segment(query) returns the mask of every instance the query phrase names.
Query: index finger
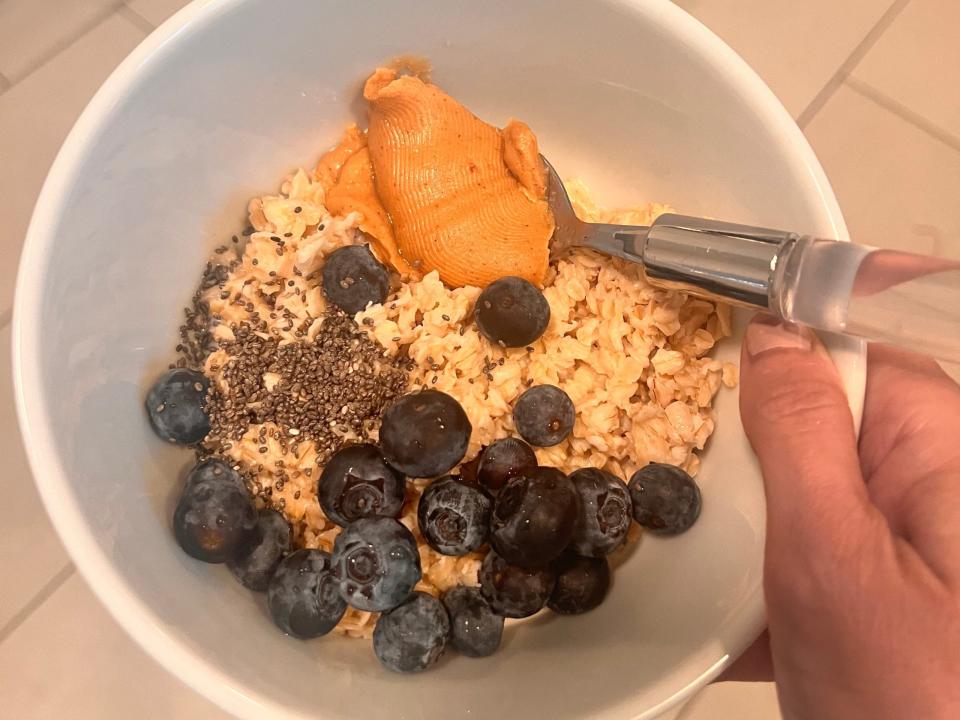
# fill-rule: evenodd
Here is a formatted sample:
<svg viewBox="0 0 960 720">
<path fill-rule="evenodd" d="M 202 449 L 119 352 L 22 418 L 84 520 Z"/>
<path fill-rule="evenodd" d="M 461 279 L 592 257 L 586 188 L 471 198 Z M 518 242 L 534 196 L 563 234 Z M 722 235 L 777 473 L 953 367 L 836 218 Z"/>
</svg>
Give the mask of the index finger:
<svg viewBox="0 0 960 720">
<path fill-rule="evenodd" d="M 941 578 L 960 585 L 960 387 L 932 360 L 888 347 L 871 345 L 870 350 L 865 404 L 860 443 L 861 463 L 871 499 L 887 519 L 893 532 L 907 540 Z"/>
</svg>

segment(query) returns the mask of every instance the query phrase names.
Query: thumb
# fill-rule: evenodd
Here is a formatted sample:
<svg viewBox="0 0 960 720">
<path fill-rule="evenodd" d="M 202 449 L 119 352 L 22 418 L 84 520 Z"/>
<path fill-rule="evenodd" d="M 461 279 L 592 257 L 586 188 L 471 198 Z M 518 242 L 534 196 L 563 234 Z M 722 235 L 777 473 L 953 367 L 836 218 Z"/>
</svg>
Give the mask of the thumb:
<svg viewBox="0 0 960 720">
<path fill-rule="evenodd" d="M 838 549 L 838 543 L 850 550 L 866 538 L 858 535 L 858 529 L 866 530 L 873 513 L 861 472 L 853 420 L 839 375 L 821 343 L 810 330 L 760 316 L 747 325 L 742 352 L 740 406 L 744 428 L 762 468 L 767 505 L 768 552 L 789 548 L 791 555 L 810 553 L 810 560 L 820 554 L 817 550 Z"/>
</svg>

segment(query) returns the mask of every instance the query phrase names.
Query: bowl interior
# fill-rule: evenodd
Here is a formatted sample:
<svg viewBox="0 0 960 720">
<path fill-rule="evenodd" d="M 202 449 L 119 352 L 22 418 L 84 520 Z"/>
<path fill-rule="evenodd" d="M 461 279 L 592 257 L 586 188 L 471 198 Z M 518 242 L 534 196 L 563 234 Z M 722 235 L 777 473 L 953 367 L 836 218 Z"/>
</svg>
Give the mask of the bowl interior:
<svg viewBox="0 0 960 720">
<path fill-rule="evenodd" d="M 435 64 L 434 79 L 492 124 L 521 117 L 537 131 L 543 150 L 563 175 L 584 177 L 602 203 L 668 202 L 680 211 L 844 236 L 831 191 L 813 157 L 782 109 L 730 51 L 669 3 L 561 0 L 416 1 L 376 0 L 227 0 L 195 4 L 145 42 L 99 94 L 65 146 L 41 198 L 28 240 L 18 294 L 16 334 L 24 432 L 43 497 L 80 569 L 122 623 L 166 666 L 222 705 L 246 717 L 396 718 L 633 717 L 650 715 L 716 673 L 762 626 L 763 501 L 760 477 L 740 427 L 735 390 L 722 392 L 717 404 L 719 422 L 700 475 L 706 506 L 695 529 L 676 539 L 645 538 L 616 576 L 611 596 L 601 608 L 581 618 L 542 617 L 509 630 L 502 651 L 487 660 L 454 659 L 419 677 L 395 676 L 379 668 L 367 643 L 334 638 L 302 643 L 282 636 L 267 619 L 262 600 L 241 588 L 224 569 L 195 563 L 178 550 L 168 529 L 171 505 L 190 456 L 153 438 L 141 410 L 146 384 L 170 359 L 182 313 L 210 251 L 244 226 L 246 199 L 275 189 L 281 176 L 298 165 L 309 166 L 351 119 L 360 119 L 359 88 L 370 69 L 403 52 L 424 55 Z M 841 370 L 851 379 L 863 368 L 855 346 L 837 347 Z M 725 359 L 737 359 L 735 339 L 718 352 Z"/>
</svg>

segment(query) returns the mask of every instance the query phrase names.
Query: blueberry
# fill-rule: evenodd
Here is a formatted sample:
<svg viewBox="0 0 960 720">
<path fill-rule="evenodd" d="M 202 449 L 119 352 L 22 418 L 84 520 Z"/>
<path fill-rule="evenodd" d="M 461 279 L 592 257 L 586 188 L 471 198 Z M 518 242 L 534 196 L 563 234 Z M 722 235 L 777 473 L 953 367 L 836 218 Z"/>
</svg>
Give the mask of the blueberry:
<svg viewBox="0 0 960 720">
<path fill-rule="evenodd" d="M 416 592 L 401 605 L 381 615 L 377 622 L 373 636 L 373 649 L 380 662 L 387 668 L 396 672 L 406 673 L 422 671 L 437 661 L 444 652 L 450 632 L 450 621 L 442 602 L 428 593 Z"/>
<path fill-rule="evenodd" d="M 179 499 L 173 518 L 173 528 L 176 539 L 185 552 L 196 559 L 212 563 L 220 563 L 231 559 L 240 546 L 252 534 L 257 523 L 257 513 L 250 495 L 232 474 L 215 475 L 213 466 L 201 466 L 197 472 L 190 475 Z"/>
<path fill-rule="evenodd" d="M 268 609 L 275 624 L 288 634 L 301 639 L 308 639 L 329 633 L 337 624 L 344 614 L 347 606 L 339 594 L 338 585 L 329 554 L 323 551 L 314 549 L 299 549 L 287 556 L 278 566 L 269 584 L 267 596 Z"/>
<path fill-rule="evenodd" d="M 229 461 L 219 457 L 210 456 L 199 461 L 189 472 L 186 479 L 186 485 L 205 480 L 228 480 L 242 490 L 246 490 L 246 483 L 240 474 Z"/>
<path fill-rule="evenodd" d="M 629 482 L 629 489 L 632 501 L 633 515 L 636 522 L 656 534 L 667 535 L 676 535 L 689 529 L 699 517 L 702 505 L 701 493 L 694 479 L 682 469 L 672 465 L 660 463 L 651 463 L 634 473 Z"/>
<path fill-rule="evenodd" d="M 536 385 L 528 389 L 519 397 L 514 406 L 513 413 L 514 422 L 518 432 L 526 441 L 535 446 L 546 447 L 557 445 L 569 435 L 573 428 L 575 420 L 575 408 L 569 396 L 560 388 L 550 385 Z"/>
<path fill-rule="evenodd" d="M 418 506 L 418 523 L 420 531 L 429 545 L 442 554 L 460 556 L 475 551 L 487 540 L 492 501 L 480 488 L 464 483 L 459 477 L 446 476 L 431 482 L 421 495 Z"/>
<path fill-rule="evenodd" d="M 384 411 L 380 433 L 380 444 L 387 461 L 395 468 L 410 477 L 435 477 L 447 472 L 458 464 L 464 456 L 468 445 L 472 427 L 461 405 L 452 397 L 442 392 L 427 389 L 402 396 Z"/>
<path fill-rule="evenodd" d="M 371 303 L 376 304 L 384 302 L 389 292 L 390 280 L 388 271 L 373 255 L 366 245 L 351 245 L 339 248 L 331 253 L 326 259 L 322 269 L 322 286 L 327 299 L 348 314 L 352 315 L 363 310 Z"/>
<path fill-rule="evenodd" d="M 478 479 L 477 472 L 482 452 L 472 458 L 471 460 L 462 462 L 458 470 L 463 481 L 473 485 L 479 484 Z"/>
<path fill-rule="evenodd" d="M 617 477 L 600 469 L 586 468 L 574 472 L 569 476 L 580 499 L 580 508 L 570 548 L 580 555 L 590 557 L 602 557 L 621 546 L 625 542 L 632 518 L 632 507 L 630 494 L 625 483 Z"/>
<path fill-rule="evenodd" d="M 579 498 L 570 479 L 556 468 L 540 467 L 526 469 L 508 481 L 497 497 L 491 521 L 490 541 L 498 553 L 509 562 L 526 567 L 544 566 L 560 555 L 571 541 L 579 511 Z"/>
<path fill-rule="evenodd" d="M 523 347 L 537 340 L 547 327 L 550 317 L 550 306 L 541 292 L 527 280 L 512 275 L 495 280 L 481 292 L 475 305 L 474 316 L 479 330 L 488 339 L 504 347 Z"/>
<path fill-rule="evenodd" d="M 405 476 L 387 464 L 379 450 L 372 444 L 359 444 L 343 448 L 331 457 L 320 476 L 318 488 L 318 497 L 321 508 L 329 519 L 342 527 L 358 519 L 376 516 L 396 518 L 401 514 L 405 493 Z"/>
<path fill-rule="evenodd" d="M 586 612 L 600 605 L 607 594 L 610 584 L 610 570 L 606 558 L 582 557 L 567 552 L 555 564 L 556 582 L 546 606 L 559 614 L 578 614 Z"/>
<path fill-rule="evenodd" d="M 497 493 L 508 479 L 524 468 L 537 466 L 537 458 L 532 448 L 523 440 L 516 438 L 505 438 L 494 442 L 483 450 L 480 455 L 476 471 L 476 478 L 480 484 L 493 493 Z"/>
<path fill-rule="evenodd" d="M 339 579 L 340 594 L 345 601 L 359 610 L 377 612 L 393 609 L 405 601 L 421 577 L 421 566 L 416 540 L 410 531 L 398 521 L 391 518 L 374 517 L 358 520 L 347 526 L 335 539 L 332 557 Z"/>
<path fill-rule="evenodd" d="M 495 552 L 490 552 L 486 556 L 478 574 L 482 596 L 488 602 L 495 613 L 503 617 L 516 618 L 528 617 L 543 608 L 553 589 L 555 582 L 555 571 L 549 566 L 531 569 L 510 564 Z"/>
<path fill-rule="evenodd" d="M 264 509 L 259 512 L 257 524 L 252 534 L 242 542 L 232 559 L 227 561 L 227 565 L 232 574 L 246 587 L 255 591 L 263 591 L 267 590 L 271 577 L 285 554 L 291 549 L 291 530 L 287 521 L 281 513 L 271 509 Z"/>
<path fill-rule="evenodd" d="M 450 645 L 462 654 L 471 657 L 487 657 L 498 649 L 501 643 L 504 622 L 502 616 L 497 615 L 477 587 L 456 586 L 443 595 L 443 603 L 450 617 L 451 626 Z"/>
<path fill-rule="evenodd" d="M 205 408 L 210 381 L 200 372 L 183 368 L 177 368 L 164 373 L 154 384 L 147 394 L 145 405 L 152 428 L 159 437 L 167 441 L 183 445 L 195 444 L 202 440 L 210 431 L 210 420 Z"/>
</svg>

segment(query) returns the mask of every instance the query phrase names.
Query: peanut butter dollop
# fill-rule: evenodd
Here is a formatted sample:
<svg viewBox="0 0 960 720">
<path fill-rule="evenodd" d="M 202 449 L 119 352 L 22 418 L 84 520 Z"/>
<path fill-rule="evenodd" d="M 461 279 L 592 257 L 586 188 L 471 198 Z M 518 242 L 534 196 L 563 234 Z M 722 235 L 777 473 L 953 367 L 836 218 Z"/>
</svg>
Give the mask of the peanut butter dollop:
<svg viewBox="0 0 960 720">
<path fill-rule="evenodd" d="M 547 270 L 554 221 L 546 200 L 546 180 L 534 133 L 522 122 L 512 121 L 502 130 L 481 121 L 455 99 L 417 76 L 400 76 L 395 69 L 380 68 L 367 81 L 363 93 L 371 108 L 367 135 L 350 125 L 339 145 L 322 157 L 314 173 L 325 189 L 327 207 L 333 214 L 360 213 L 360 228 L 372 238 L 374 252 L 408 280 L 436 270 L 447 285 L 455 287 L 467 285 L 483 287 L 504 275 L 516 275 L 542 287 Z"/>
</svg>

